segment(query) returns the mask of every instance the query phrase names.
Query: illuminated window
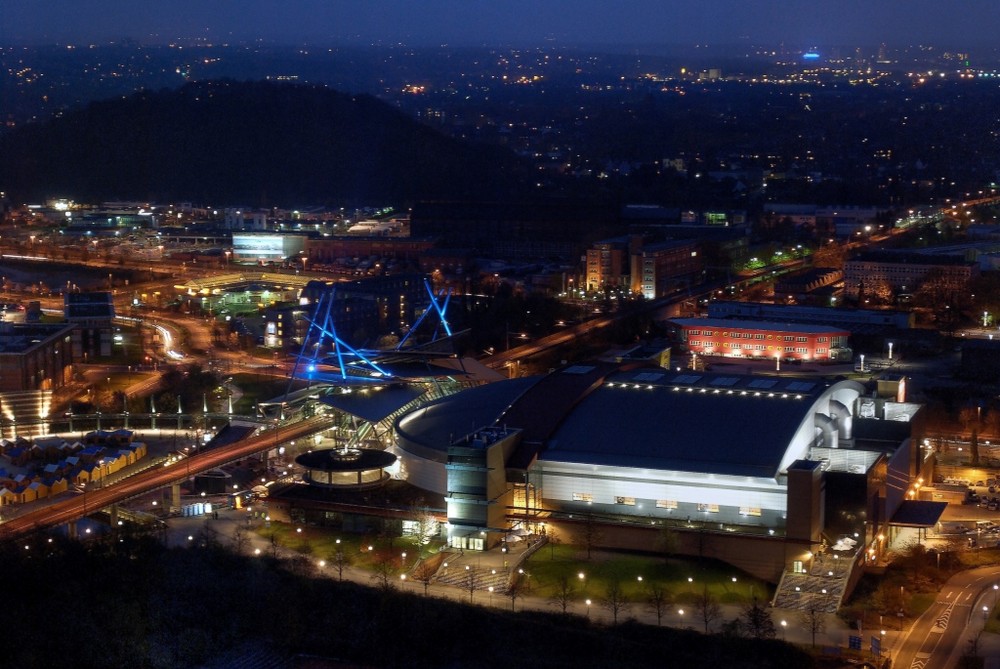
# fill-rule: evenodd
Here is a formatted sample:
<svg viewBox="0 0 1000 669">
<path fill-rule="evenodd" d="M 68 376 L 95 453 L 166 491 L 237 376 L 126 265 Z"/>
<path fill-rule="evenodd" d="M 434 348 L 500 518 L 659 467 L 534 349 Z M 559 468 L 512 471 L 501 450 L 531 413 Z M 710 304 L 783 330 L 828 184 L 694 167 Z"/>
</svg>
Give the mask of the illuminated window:
<svg viewBox="0 0 1000 669">
<path fill-rule="evenodd" d="M 675 500 L 656 500 L 656 508 L 667 509 L 678 509 L 678 502 Z"/>
<path fill-rule="evenodd" d="M 697 510 L 702 512 L 713 513 L 719 513 L 719 506 L 716 504 L 697 504 Z"/>
<path fill-rule="evenodd" d="M 586 493 L 574 492 L 572 496 L 573 501 L 593 502 L 593 495 L 590 493 Z"/>
<path fill-rule="evenodd" d="M 761 517 L 761 509 L 756 507 L 740 507 L 739 511 L 740 515 L 747 516 Z"/>
<path fill-rule="evenodd" d="M 631 506 L 636 506 L 636 501 L 634 497 L 624 497 L 618 496 L 620 497 L 616 497 L 616 504 Z"/>
</svg>

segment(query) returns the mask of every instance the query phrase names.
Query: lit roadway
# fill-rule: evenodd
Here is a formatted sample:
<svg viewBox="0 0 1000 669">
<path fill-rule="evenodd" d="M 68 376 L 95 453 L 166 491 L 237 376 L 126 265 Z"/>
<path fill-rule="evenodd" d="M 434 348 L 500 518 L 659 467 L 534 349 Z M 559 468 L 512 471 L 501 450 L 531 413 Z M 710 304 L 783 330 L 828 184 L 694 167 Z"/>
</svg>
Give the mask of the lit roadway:
<svg viewBox="0 0 1000 669">
<path fill-rule="evenodd" d="M 0 525 L 0 540 L 11 539 L 40 530 L 74 521 L 92 512 L 183 480 L 193 475 L 219 467 L 231 462 L 326 429 L 333 425 L 333 421 L 324 415 L 310 418 L 267 430 L 256 436 L 190 456 L 174 463 L 145 470 L 107 487 L 90 490 L 23 514 Z"/>
<path fill-rule="evenodd" d="M 977 634 L 984 621 L 984 605 L 987 613 L 996 605 L 998 592 L 992 587 L 1000 581 L 1000 567 L 987 567 L 959 573 L 951 578 L 938 594 L 934 603 L 914 623 L 905 636 L 892 647 L 893 666 L 909 669 L 943 669 L 956 666 L 961 655 L 969 650 L 968 641 Z M 892 634 L 893 621 L 885 620 L 886 628 Z M 878 635 L 881 630 L 876 630 L 873 635 Z"/>
<path fill-rule="evenodd" d="M 511 361 L 523 359 L 562 345 L 567 344 L 575 339 L 592 331 L 606 327 L 625 314 L 610 316 L 604 316 L 590 319 L 571 327 L 552 334 L 541 337 L 533 341 L 490 356 L 481 360 L 484 364 L 492 368 L 502 368 L 509 365 Z"/>
<path fill-rule="evenodd" d="M 511 362 L 528 358 L 559 346 L 571 343 L 573 340 L 597 330 L 610 326 L 616 321 L 636 314 L 654 312 L 654 318 L 661 319 L 670 317 L 671 308 L 683 302 L 706 298 L 722 287 L 757 280 L 770 272 L 771 268 L 756 272 L 748 277 L 742 277 L 734 281 L 726 282 L 717 281 L 694 288 L 689 292 L 678 293 L 645 303 L 637 309 L 629 308 L 608 316 L 600 316 L 586 320 L 576 325 L 561 330 L 552 334 L 540 337 L 530 342 L 481 359 L 482 363 L 491 368 L 498 369 L 509 366 Z"/>
</svg>

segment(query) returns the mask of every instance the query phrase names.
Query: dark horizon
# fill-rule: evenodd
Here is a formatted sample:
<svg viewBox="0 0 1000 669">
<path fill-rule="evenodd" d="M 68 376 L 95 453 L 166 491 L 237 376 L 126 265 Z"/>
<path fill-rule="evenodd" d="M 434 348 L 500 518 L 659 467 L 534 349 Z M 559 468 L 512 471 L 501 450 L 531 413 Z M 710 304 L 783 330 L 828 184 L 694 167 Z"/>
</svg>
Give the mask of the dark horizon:
<svg viewBox="0 0 1000 669">
<path fill-rule="evenodd" d="M 341 1 L 299 0 L 283 3 L 272 0 L 221 0 L 211 3 L 187 0 L 165 3 L 140 0 L 52 0 L 44 4 L 28 0 L 6 0 L 0 4 L 0 45 L 80 44 L 132 40 L 148 45 L 193 40 L 240 43 L 259 41 L 277 45 L 342 46 L 346 45 L 467 46 L 535 46 L 554 45 L 632 51 L 636 49 L 726 47 L 784 44 L 788 49 L 930 45 L 959 50 L 993 48 L 995 26 L 1000 24 L 1000 5 L 978 0 L 964 4 L 960 10 L 932 0 L 821 3 L 800 1 L 748 3 L 742 0 L 716 0 L 712 2 L 636 0 L 620 7 L 596 0 L 494 3 L 482 0 L 459 3 L 437 0 L 414 3 L 401 0 L 374 0 L 361 4 Z"/>
</svg>

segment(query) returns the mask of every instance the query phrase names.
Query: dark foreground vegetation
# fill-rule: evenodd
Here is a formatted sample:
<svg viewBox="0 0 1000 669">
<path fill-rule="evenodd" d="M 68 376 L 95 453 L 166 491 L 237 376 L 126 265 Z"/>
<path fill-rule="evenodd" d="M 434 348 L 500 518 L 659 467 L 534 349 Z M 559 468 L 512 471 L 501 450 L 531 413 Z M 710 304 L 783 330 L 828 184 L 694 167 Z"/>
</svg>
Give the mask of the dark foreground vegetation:
<svg viewBox="0 0 1000 669">
<path fill-rule="evenodd" d="M 207 664 L 235 649 L 265 649 L 268 654 L 288 658 L 305 655 L 340 659 L 346 666 L 385 667 L 717 667 L 810 667 L 813 660 L 806 654 L 782 642 L 700 635 L 694 631 L 659 628 L 629 623 L 611 628 L 598 627 L 581 618 L 534 612 L 512 613 L 315 577 L 311 560 L 279 561 L 265 556 L 243 557 L 208 538 L 192 549 L 166 549 L 157 539 L 122 535 L 84 544 L 60 539 L 36 539 L 0 547 L 0 559 L 7 577 L 7 595 L 19 594 L 7 606 L 0 655 L 8 667 L 72 666 L 77 667 L 189 667 Z"/>
</svg>

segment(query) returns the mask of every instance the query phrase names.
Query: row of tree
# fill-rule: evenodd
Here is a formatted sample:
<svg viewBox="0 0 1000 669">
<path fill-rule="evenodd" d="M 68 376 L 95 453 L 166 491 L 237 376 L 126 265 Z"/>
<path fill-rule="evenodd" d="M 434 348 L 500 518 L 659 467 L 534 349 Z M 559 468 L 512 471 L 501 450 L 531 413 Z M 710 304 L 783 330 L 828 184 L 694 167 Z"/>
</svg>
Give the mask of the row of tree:
<svg viewBox="0 0 1000 669">
<path fill-rule="evenodd" d="M 670 666 L 811 667 L 811 657 L 792 647 L 761 638 L 709 637 L 694 632 L 626 623 L 609 628 L 583 624 L 579 618 L 534 611 L 509 612 L 405 593 L 390 585 L 389 571 L 375 589 L 317 575 L 317 559 L 281 560 L 274 554 L 242 555 L 232 548 L 246 539 L 245 530 L 225 539 L 206 529 L 185 549 L 167 549 L 156 536 L 117 531 L 87 543 L 44 536 L 0 547 L 0 560 L 9 574 L 17 574 L 19 592 L 28 593 L 5 619 L 5 634 L 0 649 L 8 666 L 42 666 L 67 662 L 77 666 L 120 666 L 153 667 L 199 666 L 236 647 L 268 648 L 281 657 L 309 654 L 364 665 L 390 667 L 507 667 L 513 665 L 559 667 L 654 667 Z"/>
</svg>

